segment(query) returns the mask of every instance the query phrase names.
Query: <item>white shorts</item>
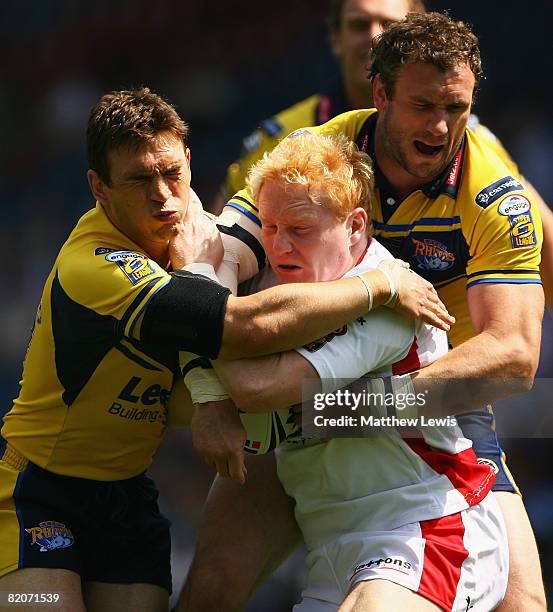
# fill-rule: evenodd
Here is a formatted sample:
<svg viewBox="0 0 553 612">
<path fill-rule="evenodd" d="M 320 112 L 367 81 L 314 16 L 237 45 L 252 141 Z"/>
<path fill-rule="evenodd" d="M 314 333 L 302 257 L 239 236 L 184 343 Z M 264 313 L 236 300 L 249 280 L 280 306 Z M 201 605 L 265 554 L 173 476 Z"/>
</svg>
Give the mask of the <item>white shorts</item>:
<svg viewBox="0 0 553 612">
<path fill-rule="evenodd" d="M 309 553 L 306 560 L 309 569 L 308 584 L 301 603 L 294 607 L 295 612 L 326 612 L 335 611 L 356 583 L 373 579 L 388 580 L 403 586 L 431 601 L 444 610 L 458 612 L 490 612 L 501 602 L 505 594 L 508 576 L 508 552 L 507 535 L 501 511 L 492 493 L 479 504 L 456 514 L 433 520 L 414 523 L 386 532 L 366 532 L 343 535 Z"/>
</svg>

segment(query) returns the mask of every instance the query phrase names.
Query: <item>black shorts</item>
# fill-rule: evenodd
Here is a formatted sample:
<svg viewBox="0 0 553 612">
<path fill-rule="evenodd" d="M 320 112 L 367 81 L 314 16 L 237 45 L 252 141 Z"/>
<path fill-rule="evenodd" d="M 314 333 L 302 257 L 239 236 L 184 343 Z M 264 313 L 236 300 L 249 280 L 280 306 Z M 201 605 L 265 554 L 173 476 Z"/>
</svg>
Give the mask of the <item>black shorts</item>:
<svg viewBox="0 0 553 612">
<path fill-rule="evenodd" d="M 506 458 L 498 439 L 495 428 L 495 416 L 491 408 L 488 408 L 456 416 L 457 421 L 463 432 L 464 436 L 472 441 L 474 451 L 480 463 L 485 463 L 491 467 L 496 474 L 496 479 L 491 491 L 505 491 L 519 494 L 520 492 L 506 464 Z"/>
<path fill-rule="evenodd" d="M 160 514 L 157 502 L 158 492 L 153 481 L 143 474 L 127 480 L 103 482 L 54 474 L 29 463 L 23 471 L 18 471 L 4 461 L 0 461 L 0 505 L 13 507 L 11 512 L 0 513 L 0 575 L 19 568 L 51 568 L 71 570 L 79 574 L 83 580 L 125 584 L 146 583 L 157 585 L 171 592 L 170 547 L 169 521 Z"/>
</svg>

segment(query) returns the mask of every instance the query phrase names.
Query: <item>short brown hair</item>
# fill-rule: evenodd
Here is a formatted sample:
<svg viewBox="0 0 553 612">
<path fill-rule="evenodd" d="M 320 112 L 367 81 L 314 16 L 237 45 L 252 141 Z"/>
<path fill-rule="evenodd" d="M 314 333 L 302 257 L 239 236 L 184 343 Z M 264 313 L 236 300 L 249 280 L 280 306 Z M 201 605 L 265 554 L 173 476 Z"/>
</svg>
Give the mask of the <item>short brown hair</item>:
<svg viewBox="0 0 553 612">
<path fill-rule="evenodd" d="M 393 97 L 394 88 L 400 68 L 404 64 L 420 62 L 430 64 L 445 72 L 462 63 L 467 63 L 475 76 L 475 93 L 482 74 L 482 67 L 478 39 L 468 24 L 453 19 L 446 13 L 430 12 L 425 14 L 411 13 L 403 20 L 392 24 L 374 41 L 372 51 L 372 63 L 370 71 L 370 80 L 379 74 L 389 98 Z"/>
<path fill-rule="evenodd" d="M 327 20 L 329 28 L 333 31 L 337 31 L 341 28 L 343 7 L 346 0 L 330 0 Z M 424 0 L 408 0 L 408 12 L 425 12 L 426 9 Z"/>
<path fill-rule="evenodd" d="M 169 132 L 181 140 L 186 148 L 188 133 L 188 126 L 180 117 L 174 107 L 161 97 L 145 86 L 138 89 L 115 91 L 105 94 L 91 110 L 88 121 L 86 137 L 87 156 L 89 168 L 97 172 L 104 184 L 111 185 L 108 158 L 108 152 L 124 146 L 139 149 L 154 138 L 161 132 Z"/>
<path fill-rule="evenodd" d="M 359 151 L 356 145 L 342 134 L 320 135 L 306 131 L 298 135 L 285 138 L 272 151 L 267 153 L 251 168 L 247 178 L 247 183 L 256 202 L 262 186 L 265 182 L 274 182 L 306 186 L 309 200 L 314 204 L 324 206 L 333 212 L 338 220 L 344 221 L 348 214 L 356 208 L 361 207 L 367 211 L 370 221 L 371 213 L 372 193 L 374 182 L 371 158 L 363 152 Z"/>
</svg>

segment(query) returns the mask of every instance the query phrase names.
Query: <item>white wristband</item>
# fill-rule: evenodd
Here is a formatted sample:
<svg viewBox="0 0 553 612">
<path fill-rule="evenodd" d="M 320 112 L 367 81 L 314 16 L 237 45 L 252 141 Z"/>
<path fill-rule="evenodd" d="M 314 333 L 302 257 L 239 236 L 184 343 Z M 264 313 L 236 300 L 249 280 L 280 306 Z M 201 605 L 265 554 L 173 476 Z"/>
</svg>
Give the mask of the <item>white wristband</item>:
<svg viewBox="0 0 553 612">
<path fill-rule="evenodd" d="M 226 400 L 230 397 L 220 382 L 213 369 L 204 369 L 200 367 L 196 367 L 188 372 L 184 378 L 184 382 L 190 393 L 193 404 L 200 404 L 210 402 Z"/>
<path fill-rule="evenodd" d="M 368 308 L 367 312 L 371 312 L 373 305 L 373 295 L 372 290 L 368 282 L 362 274 L 355 275 L 359 278 L 364 285 L 367 291 L 368 295 Z"/>
<path fill-rule="evenodd" d="M 191 273 L 196 274 L 202 275 L 218 283 L 221 284 L 218 278 L 212 265 L 207 263 L 196 262 L 185 265 L 182 269 Z"/>
<path fill-rule="evenodd" d="M 187 367 L 193 360 L 199 360 L 198 356 L 189 352 L 181 351 L 179 354 L 179 364 L 182 371 L 186 371 L 183 380 L 190 393 L 192 402 L 196 404 L 214 401 L 219 401 L 230 398 L 212 368 L 206 368 L 199 365 L 188 370 Z"/>
<path fill-rule="evenodd" d="M 388 281 L 390 289 L 390 295 L 389 299 L 385 302 L 384 306 L 389 306 L 392 308 L 396 305 L 398 297 L 398 291 L 394 281 L 392 275 L 382 267 L 376 268 L 385 275 Z"/>
</svg>

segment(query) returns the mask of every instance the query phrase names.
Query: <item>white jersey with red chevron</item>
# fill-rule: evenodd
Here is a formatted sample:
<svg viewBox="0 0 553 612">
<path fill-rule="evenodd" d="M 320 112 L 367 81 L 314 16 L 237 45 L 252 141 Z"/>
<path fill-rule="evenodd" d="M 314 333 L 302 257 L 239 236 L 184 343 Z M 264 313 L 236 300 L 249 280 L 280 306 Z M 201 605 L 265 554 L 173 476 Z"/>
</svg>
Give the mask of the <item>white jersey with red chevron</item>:
<svg viewBox="0 0 553 612">
<path fill-rule="evenodd" d="M 366 431 L 368 438 L 338 438 L 301 445 L 285 445 L 277 449 L 278 473 L 286 492 L 296 500 L 296 517 L 308 547 L 312 549 L 346 533 L 389 530 L 411 523 L 434 519 L 456 513 L 476 504 L 484 498 L 493 484 L 494 474 L 489 466 L 478 464 L 470 442 L 456 425 L 431 426 L 420 420 L 410 429 L 375 424 Z M 380 308 L 318 341 L 298 350 L 314 367 L 321 378 L 323 393 L 333 392 L 340 386 L 336 379 L 356 379 L 366 375 L 387 375 L 407 372 L 428 364 L 447 352 L 446 334 L 428 325 L 410 321 L 387 308 Z M 374 268 L 381 261 L 392 255 L 373 239 L 361 262 L 346 275 L 351 276 Z"/>
</svg>

